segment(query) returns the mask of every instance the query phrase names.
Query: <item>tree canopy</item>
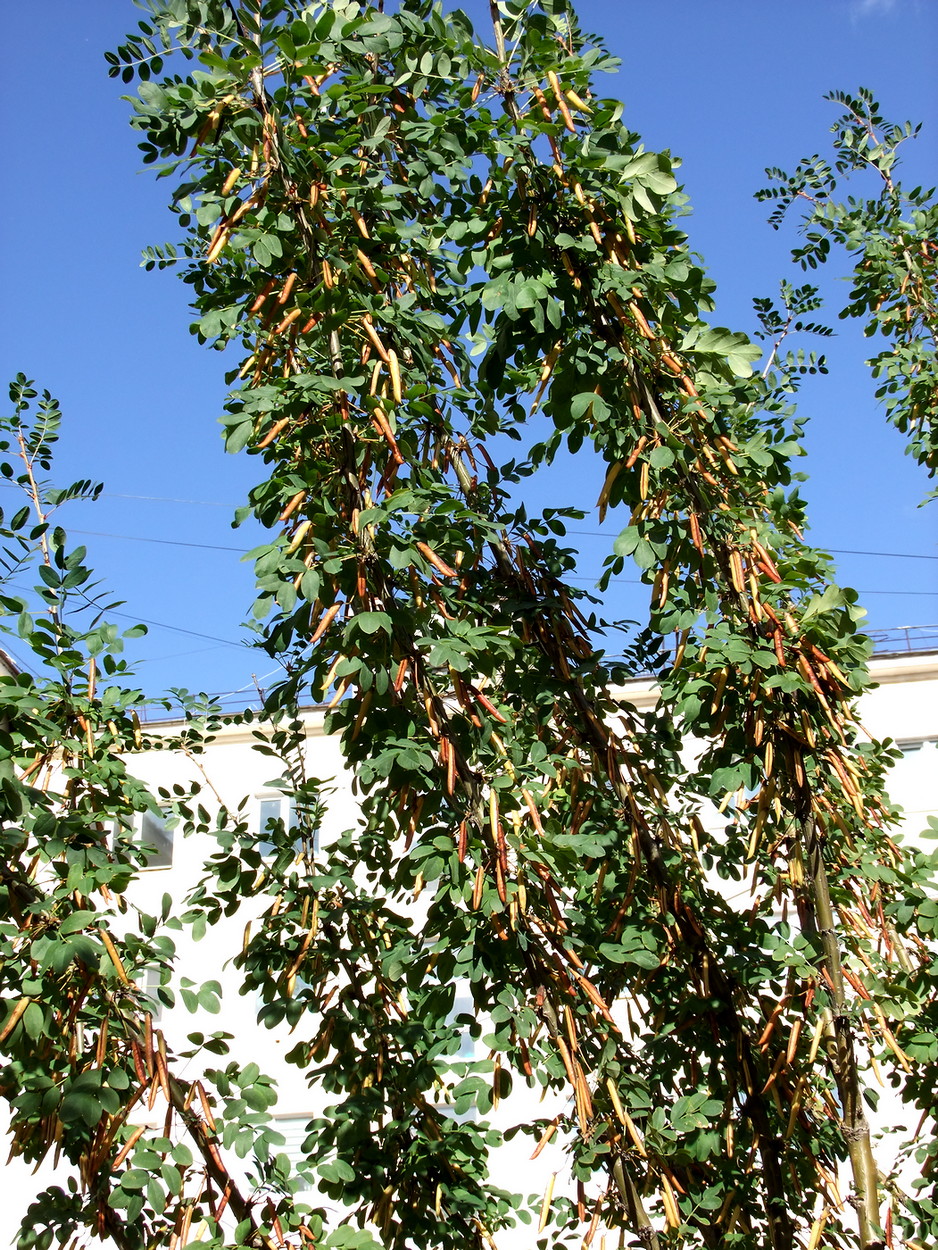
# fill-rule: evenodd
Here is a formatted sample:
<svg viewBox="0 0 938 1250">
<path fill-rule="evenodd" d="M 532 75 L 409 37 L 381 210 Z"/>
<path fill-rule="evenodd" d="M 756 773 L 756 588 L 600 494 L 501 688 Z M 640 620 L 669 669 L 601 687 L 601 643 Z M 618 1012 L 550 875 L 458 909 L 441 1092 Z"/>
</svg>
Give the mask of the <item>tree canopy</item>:
<svg viewBox="0 0 938 1250">
<path fill-rule="evenodd" d="M 600 1225 L 639 1245 L 761 1247 L 927 1245 L 937 1230 L 927 1189 L 911 1197 L 879 1170 L 864 1109 L 873 1062 L 927 1114 L 938 1060 L 931 937 L 936 912 L 929 857 L 902 850 L 882 783 L 890 749 L 863 740 L 852 708 L 868 680 L 854 594 L 834 584 L 828 557 L 806 545 L 793 461 L 802 453 L 791 395 L 815 359 L 788 348 L 789 335 L 817 332 L 815 289 L 783 283 L 781 305 L 760 302 L 764 345 L 713 323 L 713 288 L 677 222 L 684 202 L 667 155 L 646 151 L 596 80 L 611 60 L 564 3 L 498 4 L 486 34 L 439 6 L 159 1 L 110 59 L 114 76 L 133 83 L 143 157 L 171 182 L 181 238 L 148 252 L 151 267 L 177 266 L 190 287 L 199 338 L 236 355 L 225 419 L 227 448 L 257 457 L 260 479 L 246 506 L 272 533 L 256 554 L 258 629 L 286 673 L 264 709 L 294 782 L 305 841 L 298 856 L 286 829 L 274 865 L 276 897 L 236 958 L 268 1024 L 301 1026 L 292 1057 L 330 1092 L 330 1115 L 312 1122 L 304 1151 L 320 1192 L 349 1206 L 349 1225 L 329 1229 L 303 1207 L 263 1119 L 274 1096 L 259 1071 L 230 1064 L 186 1083 L 137 986 L 139 968 L 173 963 L 169 910 L 128 930 L 122 901 L 141 852 L 107 836 L 110 821 L 156 803 L 132 784 L 121 755 L 145 747 L 107 625 L 76 630 L 58 609 L 90 576 L 46 516 L 65 496 L 42 487 L 52 404 L 19 380 L 6 428 L 16 477 L 34 510 L 3 522 L 11 563 L 37 552 L 49 619 L 3 599 L 57 677 L 42 687 L 25 675 L 3 684 L 5 843 L 0 1089 L 13 1108 L 14 1150 L 33 1160 L 59 1149 L 78 1172 L 72 1190 L 39 1197 L 23 1244 L 44 1246 L 89 1228 L 123 1246 L 177 1246 L 196 1224 L 206 1244 L 275 1247 L 284 1239 L 393 1247 L 489 1245 L 514 1218 L 537 1218 L 543 1244 L 591 1243 Z M 529 514 L 523 486 L 564 449 L 600 460 L 605 476 L 596 509 L 623 519 L 604 577 L 635 567 L 649 588 L 648 620 L 631 632 L 607 621 L 569 579 L 576 562 L 564 536 L 582 501 Z M 529 1200 L 491 1183 L 485 1114 L 519 1082 L 567 1092 L 564 1114 L 519 1128 L 571 1173 L 570 1192 Z M 220 843 L 181 923 L 200 926 L 273 888 L 245 822 L 175 795 L 182 818 Z M 323 793 L 301 771 L 299 705 L 322 699 L 358 781 L 361 823 L 316 855 L 310 834 Z M 922 456 L 931 308 L 919 295 L 881 372 Z M 467 979 L 490 1058 L 459 1066 L 455 979 Z M 616 697 L 616 686 L 640 671 L 656 677 L 661 701 L 643 714 Z M 227 1171 L 225 1150 L 254 1144 L 258 1202 Z M 166 1103 L 163 1136 L 134 1127 L 135 1107 Z M 857 283 L 894 283 L 893 265 L 861 268 Z M 728 902 L 728 881 L 751 884 L 745 904 Z M 837 1174 L 846 1159 L 852 1192 L 842 1201 Z"/>
</svg>

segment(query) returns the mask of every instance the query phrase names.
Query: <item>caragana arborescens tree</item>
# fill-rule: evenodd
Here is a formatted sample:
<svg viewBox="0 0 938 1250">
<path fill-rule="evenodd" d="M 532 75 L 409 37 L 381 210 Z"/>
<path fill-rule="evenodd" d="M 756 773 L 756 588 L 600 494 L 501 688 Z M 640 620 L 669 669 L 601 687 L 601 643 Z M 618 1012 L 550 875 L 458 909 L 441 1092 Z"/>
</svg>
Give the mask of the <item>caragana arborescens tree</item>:
<svg viewBox="0 0 938 1250">
<path fill-rule="evenodd" d="M 124 639 L 145 632 L 141 625 L 121 633 L 106 618 L 118 604 L 105 601 L 80 548 L 71 548 L 55 513 L 70 500 L 96 498 L 101 486 L 85 480 L 56 488 L 49 477 L 61 423 L 59 405 L 20 374 L 10 386 L 10 411 L 0 418 L 0 477 L 21 496 L 0 513 L 0 611 L 42 675 L 24 671 L 0 676 L 0 1095 L 8 1105 L 12 1157 L 38 1164 L 51 1155 L 66 1175 L 35 1198 L 24 1223 L 20 1245 L 67 1244 L 81 1230 L 123 1247 L 163 1243 L 183 1235 L 193 1219 L 192 1153 L 199 1159 L 195 1195 L 223 1194 L 234 1215 L 254 1229 L 249 1200 L 239 1190 L 220 1155 L 220 1145 L 234 1145 L 275 1097 L 264 1077 L 232 1064 L 183 1081 L 169 1066 L 166 1042 L 152 1020 L 152 1002 L 144 991 L 148 972 L 158 973 L 161 1001 L 172 1006 L 171 974 L 175 955 L 171 898 L 164 897 L 159 915 L 128 904 L 126 893 L 149 855 L 132 830 L 141 813 L 160 809 L 126 764 L 125 756 L 160 745 L 142 731 L 140 717 L 147 703 L 122 655 Z M 158 1095 L 165 1100 L 165 1136 L 144 1133 L 132 1120 L 150 1115 Z M 226 1053 L 224 1035 L 192 1037 L 190 1055 Z M 217 982 L 181 993 L 208 1010 L 217 1009 Z M 170 746 L 198 754 L 204 730 L 192 725 Z M 246 827 L 222 814 L 228 838 L 246 834 Z M 35 591 L 24 593 L 23 578 L 36 575 Z M 277 1165 L 265 1154 L 260 1172 Z"/>
<path fill-rule="evenodd" d="M 839 316 L 861 320 L 866 337 L 887 341 L 869 363 L 890 421 L 908 437 L 908 450 L 932 477 L 938 469 L 936 333 L 938 329 L 938 246 L 938 204 L 934 188 L 905 188 L 897 178 L 901 145 L 919 134 L 920 125 L 889 123 L 870 90 L 861 87 L 855 95 L 836 91 L 826 98 L 846 109 L 831 126 L 834 164 L 818 154 L 802 160 L 791 175 L 775 167 L 765 170 L 772 182 L 756 196 L 775 205 L 769 222 L 778 229 L 794 204 L 803 206 L 799 228 L 805 241 L 792 251 L 792 259 L 805 269 L 818 267 L 830 258 L 832 245 L 845 249 L 854 264 L 850 297 Z M 841 182 L 874 179 L 876 195 L 837 200 Z"/>
<path fill-rule="evenodd" d="M 265 470 L 248 508 L 276 535 L 257 555 L 258 619 L 287 676 L 267 702 L 288 755 L 297 704 L 325 697 L 361 794 L 361 824 L 312 860 L 284 849 L 274 862 L 276 899 L 237 957 L 268 1021 L 296 1026 L 295 1060 L 333 1096 L 329 1116 L 311 1124 L 305 1152 L 321 1192 L 348 1205 L 354 1225 L 328 1233 L 327 1245 L 487 1246 L 527 1203 L 489 1182 L 485 1124 L 453 1118 L 447 1107 L 485 1114 L 515 1081 L 567 1091 L 565 1113 L 520 1128 L 573 1175 L 569 1192 L 537 1199 L 542 1244 L 589 1245 L 608 1227 L 628 1245 L 769 1247 L 927 1245 L 937 1233 L 928 1197 L 908 1197 L 879 1169 L 863 1104 L 873 1060 L 925 1112 L 936 1056 L 928 863 L 897 846 L 880 780 L 889 753 L 860 740 L 851 702 L 867 680 L 853 594 L 831 584 L 829 560 L 805 544 L 790 460 L 800 452 L 789 403 L 799 365 L 773 342 L 764 376 L 752 372 L 761 348 L 708 322 L 712 288 L 673 219 L 682 204 L 668 156 L 646 152 L 593 80 L 611 61 L 563 4 L 500 5 L 481 38 L 463 15 L 416 2 L 388 12 L 356 4 L 153 2 L 149 18 L 111 59 L 115 76 L 140 80 L 134 111 L 146 158 L 173 178 L 183 242 L 151 252 L 151 264 L 183 266 L 203 339 L 239 352 L 225 421 L 228 447 L 257 455 Z M 72 1156 L 82 1172 L 71 1223 L 98 1219 L 124 1245 L 177 1245 L 194 1226 L 210 1244 L 258 1245 L 321 1236 L 272 1165 L 254 1202 L 225 1171 L 219 1144 L 252 1132 L 250 1114 L 221 1078 L 199 1104 L 173 1081 L 173 1056 L 127 1027 L 111 1049 L 141 1059 L 138 1089 L 162 1088 L 173 1110 L 157 1143 L 134 1129 L 133 1107 L 106 1108 Z M 623 517 L 606 577 L 636 563 L 651 592 L 648 623 L 617 663 L 607 659 L 590 602 L 569 587 L 563 507 L 532 518 L 515 502 L 526 479 L 566 447 L 603 465 L 598 511 Z M 244 831 L 221 829 L 221 848 L 188 905 L 195 926 L 272 887 Z M 455 979 L 467 978 L 491 1058 L 460 1071 L 452 1006 Z M 614 698 L 615 682 L 651 666 L 661 686 L 660 706 L 642 715 Z M 766 334 L 812 311 L 812 292 L 785 287 L 782 313 L 762 304 Z M 146 1177 L 177 1148 L 181 1163 L 151 1191 Z M 729 903 L 726 882 L 751 882 L 745 905 Z M 690 736 L 700 745 L 692 774 L 679 751 Z M 299 777 L 300 802 L 315 804 L 316 786 Z M 53 1141 L 58 1110 L 48 1107 L 42 1131 Z"/>
</svg>

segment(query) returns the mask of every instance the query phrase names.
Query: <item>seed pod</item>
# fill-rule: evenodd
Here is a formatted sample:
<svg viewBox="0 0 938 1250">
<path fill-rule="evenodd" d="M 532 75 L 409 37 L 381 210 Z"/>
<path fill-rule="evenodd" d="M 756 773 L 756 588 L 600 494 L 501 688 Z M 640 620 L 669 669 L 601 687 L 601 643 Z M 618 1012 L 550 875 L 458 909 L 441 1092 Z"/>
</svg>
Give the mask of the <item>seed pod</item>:
<svg viewBox="0 0 938 1250">
<path fill-rule="evenodd" d="M 455 789 L 456 761 L 456 753 L 452 744 L 449 740 L 444 738 L 443 741 L 447 743 L 447 758 L 446 762 L 447 770 L 447 793 L 452 796 Z"/>
<path fill-rule="evenodd" d="M 357 228 L 364 239 L 370 240 L 370 236 L 367 225 L 362 216 L 355 208 L 350 208 L 349 211 Z"/>
<path fill-rule="evenodd" d="M 205 259 L 208 264 L 214 263 L 217 258 L 227 243 L 230 231 L 227 225 L 219 231 L 207 254 Z"/>
<path fill-rule="evenodd" d="M 625 463 L 625 469 L 631 469 L 637 461 L 648 441 L 647 436 L 642 435 L 638 440 Z"/>
<path fill-rule="evenodd" d="M 98 934 L 117 973 L 119 980 L 125 985 L 129 985 L 130 982 L 122 961 L 114 943 L 108 932 L 105 928 L 99 928 Z"/>
<path fill-rule="evenodd" d="M 277 303 L 282 306 L 286 303 L 295 284 L 298 276 L 295 271 L 288 275 L 282 289 L 277 298 Z"/>
<path fill-rule="evenodd" d="M 548 71 L 547 78 L 555 98 L 565 126 L 570 133 L 577 134 L 576 129 L 557 75 L 552 71 Z"/>
<path fill-rule="evenodd" d="M 786 663 L 783 646 L 782 630 L 777 627 L 773 632 L 773 643 L 777 659 L 780 667 L 785 667 Z"/>
<path fill-rule="evenodd" d="M 541 1206 L 538 1229 L 538 1233 L 542 1232 L 548 1223 L 552 1198 L 557 1174 L 556 1172 L 551 1174 L 546 1187 Z"/>
<path fill-rule="evenodd" d="M 366 274 L 373 288 L 379 292 L 383 289 L 380 281 L 375 270 L 366 254 L 359 247 L 356 251 L 356 256 L 363 270 Z"/>
<path fill-rule="evenodd" d="M 241 170 L 238 166 L 230 171 L 223 184 L 221 194 L 227 196 L 241 175 Z"/>
<path fill-rule="evenodd" d="M 676 1228 L 680 1227 L 681 1221 L 679 1210 L 671 1185 L 667 1177 L 662 1174 L 661 1178 L 662 1186 L 662 1201 L 667 1222 L 671 1227 Z"/>
<path fill-rule="evenodd" d="M 786 1055 L 786 1064 L 791 1065 L 797 1052 L 798 1043 L 803 1025 L 803 1019 L 799 1017 L 795 1020 L 790 1035 Z"/>
<path fill-rule="evenodd" d="M 279 335 L 283 333 L 286 328 L 301 316 L 303 315 L 303 310 L 297 307 L 291 310 L 280 322 L 274 330 L 274 336 Z"/>
<path fill-rule="evenodd" d="M 366 314 L 361 323 L 363 329 L 365 333 L 371 341 L 381 359 L 385 364 L 389 364 L 390 360 L 389 354 L 382 341 L 375 330 L 370 315 Z"/>
<path fill-rule="evenodd" d="M 336 690 L 332 698 L 326 705 L 327 709 L 331 710 L 335 708 L 345 695 L 351 684 L 351 678 L 343 678 Z"/>
<path fill-rule="evenodd" d="M 304 490 L 297 493 L 288 503 L 280 515 L 278 519 L 282 522 L 286 521 L 289 517 L 303 501 L 306 496 L 306 491 Z"/>
<path fill-rule="evenodd" d="M 396 351 L 389 349 L 387 354 L 388 356 L 388 363 L 391 381 L 392 393 L 395 404 L 402 404 L 402 391 L 401 374 L 399 360 Z"/>
<path fill-rule="evenodd" d="M 477 911 L 481 903 L 484 881 L 484 867 L 481 863 L 477 869 L 473 892 L 471 902 L 471 910 Z"/>
<path fill-rule="evenodd" d="M 617 1088 L 611 1078 L 607 1078 L 606 1084 L 613 1106 L 622 1125 L 626 1128 L 627 1120 L 626 1114 L 620 1100 Z M 643 1155 L 645 1150 L 642 1150 Z"/>
<path fill-rule="evenodd" d="M 536 1159 L 549 1142 L 557 1130 L 559 1122 L 559 1117 L 556 1117 L 547 1127 L 541 1137 L 531 1157 L 532 1161 Z"/>
<path fill-rule="evenodd" d="M 713 715 L 717 712 L 726 686 L 729 674 L 729 669 L 725 667 L 719 670 L 716 676 L 714 694 L 710 709 L 710 714 Z"/>
<path fill-rule="evenodd" d="M 140 1138 L 147 1130 L 147 1126 L 143 1125 L 135 1128 L 130 1137 L 121 1149 L 111 1165 L 112 1171 L 116 1171 L 129 1155 Z"/>
<path fill-rule="evenodd" d="M 391 450 L 394 463 L 402 466 L 405 462 L 401 454 L 394 435 L 387 418 L 382 408 L 378 405 L 371 415 L 372 423 L 378 432 L 382 434 Z"/>
<path fill-rule="evenodd" d="M 319 623 L 310 640 L 313 645 L 318 642 L 330 626 L 338 614 L 342 607 L 342 602 L 337 602 L 330 606 Z"/>
<path fill-rule="evenodd" d="M 26 997 L 21 999 L 13 1009 L 3 1028 L 0 1032 L 0 1043 L 4 1042 L 11 1034 L 29 1006 L 33 999 Z"/>
<path fill-rule="evenodd" d="M 608 470 L 597 502 L 600 522 L 604 520 L 608 504 L 611 488 L 623 467 L 623 462 L 617 460 Z"/>
<path fill-rule="evenodd" d="M 822 1235 L 829 1216 L 829 1209 L 826 1208 L 813 1222 L 806 1250 L 817 1250 L 820 1244 Z"/>
<path fill-rule="evenodd" d="M 561 255 L 561 260 L 566 271 L 571 278 L 576 289 L 580 289 L 582 283 L 574 267 L 568 252 L 562 250 Z"/>
<path fill-rule="evenodd" d="M 548 381 L 551 375 L 562 350 L 562 343 L 557 341 L 545 357 L 542 367 L 540 376 L 540 380 L 543 384 Z"/>
<path fill-rule="evenodd" d="M 203 1087 L 201 1081 L 196 1081 L 196 1091 L 199 1097 L 205 1120 L 211 1132 L 215 1134 L 217 1127 L 212 1110 Z"/>
<path fill-rule="evenodd" d="M 393 689 L 395 693 L 399 693 L 402 688 L 409 664 L 409 659 L 405 657 L 400 661 L 393 685 Z"/>
<path fill-rule="evenodd" d="M 729 560 L 730 566 L 731 579 L 734 589 L 741 595 L 745 595 L 745 586 L 742 559 L 739 551 L 734 549 L 730 554 Z"/>
<path fill-rule="evenodd" d="M 630 301 L 628 305 L 629 311 L 636 322 L 642 335 L 647 339 L 655 342 L 656 336 L 650 327 L 647 321 L 634 301 Z"/>
<path fill-rule="evenodd" d="M 265 448 L 274 442 L 279 435 L 290 423 L 291 418 L 285 417 L 276 422 L 262 440 L 256 444 L 256 448 L 260 450 Z"/>
<path fill-rule="evenodd" d="M 587 114 L 591 114 L 592 110 L 586 102 L 572 89 L 569 89 L 564 93 L 567 100 L 578 110 Z"/>
<path fill-rule="evenodd" d="M 418 551 L 427 559 L 430 564 L 446 577 L 453 578 L 458 577 L 457 572 L 440 559 L 432 549 L 426 543 L 418 542 L 415 545 Z"/>
<path fill-rule="evenodd" d="M 544 831 L 541 823 L 539 814 L 530 793 L 526 788 L 522 788 L 522 794 L 531 816 L 533 822 L 538 833 L 543 835 Z M 499 718 L 501 719 L 504 724 L 504 718 Z"/>
<path fill-rule="evenodd" d="M 249 308 L 249 313 L 255 313 L 259 311 L 276 284 L 276 279 L 272 278 L 262 288 Z"/>
</svg>

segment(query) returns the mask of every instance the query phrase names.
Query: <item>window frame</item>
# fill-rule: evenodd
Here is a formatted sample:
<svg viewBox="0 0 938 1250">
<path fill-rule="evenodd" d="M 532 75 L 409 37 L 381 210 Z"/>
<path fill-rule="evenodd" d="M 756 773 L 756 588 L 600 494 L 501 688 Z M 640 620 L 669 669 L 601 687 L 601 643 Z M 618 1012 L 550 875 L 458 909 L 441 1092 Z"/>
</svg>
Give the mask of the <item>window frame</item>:
<svg viewBox="0 0 938 1250">
<path fill-rule="evenodd" d="M 171 810 L 161 807 L 159 816 L 150 808 L 139 811 L 135 811 L 129 821 L 116 820 L 113 827 L 112 838 L 112 845 L 116 845 L 122 834 L 127 838 L 131 845 L 140 850 L 150 849 L 145 863 L 141 865 L 141 871 L 165 871 L 171 869 L 175 862 L 175 830 L 177 822 Z M 164 836 L 157 838 L 156 842 L 145 841 L 144 837 L 148 822 L 159 822 L 159 833 Z"/>
<path fill-rule="evenodd" d="M 256 795 L 256 824 L 257 848 L 264 860 L 271 860 L 277 852 L 276 845 L 268 833 L 267 826 L 270 821 L 283 821 L 286 833 L 297 831 L 293 839 L 294 858 L 302 853 L 304 846 L 304 837 L 297 819 L 295 799 L 281 792 L 265 791 Z M 312 831 L 312 853 L 314 857 L 318 856 L 320 847 L 320 830 L 318 824 Z M 264 815 L 265 806 L 277 805 L 278 811 L 276 815 L 270 814 Z"/>
</svg>

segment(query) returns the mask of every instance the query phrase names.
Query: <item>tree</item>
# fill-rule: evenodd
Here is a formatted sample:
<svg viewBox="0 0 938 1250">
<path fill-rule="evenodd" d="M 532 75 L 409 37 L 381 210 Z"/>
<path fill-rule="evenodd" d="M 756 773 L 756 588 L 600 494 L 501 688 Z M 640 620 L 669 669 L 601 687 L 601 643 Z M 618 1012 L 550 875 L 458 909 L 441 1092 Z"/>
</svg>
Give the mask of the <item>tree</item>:
<svg viewBox="0 0 938 1250">
<path fill-rule="evenodd" d="M 789 398 L 804 364 L 781 343 L 818 305 L 812 289 L 783 286 L 784 309 L 760 304 L 769 357 L 742 335 L 709 324 L 712 288 L 673 219 L 682 201 L 667 156 L 645 151 L 592 80 L 610 61 L 561 3 L 494 7 L 491 42 L 426 2 L 399 8 L 159 1 L 111 61 L 114 75 L 139 83 L 135 107 L 145 159 L 171 178 L 183 242 L 151 250 L 150 265 L 182 264 L 206 343 L 241 351 L 225 419 L 228 449 L 257 455 L 265 469 L 248 507 L 275 535 L 256 555 L 263 644 L 288 673 L 266 702 L 278 750 L 293 758 L 298 703 L 323 694 L 361 789 L 362 821 L 317 861 L 278 855 L 280 893 L 238 958 L 270 1021 L 304 1019 L 316 1037 L 293 1053 L 336 1097 L 330 1117 L 313 1123 L 305 1150 L 323 1192 L 346 1201 L 365 1245 L 482 1246 L 526 1204 L 488 1180 L 486 1128 L 444 1115 L 437 1095 L 484 1112 L 518 1080 L 570 1091 L 569 1115 L 521 1127 L 542 1148 L 568 1151 L 576 1190 L 538 1205 L 553 1244 L 592 1239 L 600 1222 L 647 1246 L 885 1245 L 897 1234 L 934 1235 L 932 1208 L 879 1174 L 863 1109 L 871 1057 L 927 1112 L 936 1056 L 928 862 L 899 848 L 881 781 L 889 750 L 859 741 L 851 703 L 867 681 L 855 596 L 832 583 L 828 558 L 804 544 L 791 460 L 801 453 Z M 128 808 L 121 766 L 97 787 L 91 762 L 112 760 L 91 666 L 83 703 L 62 699 L 84 755 L 58 802 L 23 811 L 24 781 L 12 777 L 10 909 L 26 900 L 52 944 L 101 943 L 70 955 L 28 951 L 47 979 L 9 1000 L 3 1092 L 13 1105 L 17 1148 L 37 1158 L 60 1139 L 83 1184 L 36 1205 L 31 1237 L 43 1244 L 86 1223 L 126 1245 L 178 1244 L 198 1216 L 212 1245 L 277 1245 L 285 1234 L 320 1240 L 319 1221 L 296 1204 L 258 1113 L 270 1099 L 260 1074 L 231 1067 L 186 1090 L 133 985 L 134 960 L 172 957 L 158 917 L 119 940 L 106 921 L 132 858 L 102 848 L 102 817 Z M 529 516 L 515 495 L 563 446 L 605 465 L 598 508 L 627 516 L 605 576 L 634 561 L 651 591 L 648 623 L 626 642 L 566 580 L 575 559 L 562 540 L 575 508 Z M 197 925 L 267 889 L 245 826 L 222 812 L 219 851 L 185 918 Z M 491 1060 L 462 1073 L 436 1062 L 457 1048 L 451 989 L 457 975 L 470 979 L 476 1015 L 491 1021 Z M 6 715 L 28 718 L 13 757 L 49 761 L 62 731 L 33 721 L 34 689 L 23 679 Z M 101 865 L 77 881 L 70 864 L 86 843 L 68 822 L 63 847 L 47 842 L 41 812 L 86 812 Z M 260 1208 L 232 1180 L 219 1148 L 251 1137 L 269 1198 Z M 643 716 L 612 697 L 617 681 L 650 667 L 661 686 L 660 706 Z M 134 1100 L 160 1089 L 168 1106 L 164 1139 L 131 1128 Z M 752 875 L 752 906 L 734 910 L 718 882 Z M 851 1203 L 837 1201 L 836 1170 L 849 1159 Z M 693 776 L 679 754 L 687 737 L 701 744 Z M 196 828 L 212 823 L 183 796 L 179 812 Z M 33 938 L 9 934 L 4 970 Z M 121 720 L 112 743 L 134 747 L 133 725 Z M 406 901 L 421 894 L 425 921 L 411 924 Z M 710 803 L 725 814 L 716 833 L 700 817 Z M 323 798 L 300 776 L 301 809 Z M 50 594 L 67 585 L 43 557 Z M 623 661 L 608 658 L 604 638 L 626 647 Z M 91 1106 L 82 1090 L 115 1089 Z M 341 1227 L 324 1244 L 355 1244 Z M 30 864 L 46 859 L 55 889 Z M 42 1004 L 56 1028 L 33 1023 Z"/>
<path fill-rule="evenodd" d="M 803 199 L 808 206 L 798 226 L 806 241 L 791 254 L 804 270 L 827 262 L 834 243 L 856 258 L 850 300 L 839 316 L 865 320 L 864 335 L 885 337 L 889 344 L 868 362 L 890 421 L 909 438 L 907 450 L 934 476 L 938 463 L 935 427 L 936 397 L 936 251 L 934 242 L 938 220 L 935 189 L 906 189 L 895 179 L 901 145 L 918 134 L 920 125 L 888 123 L 872 93 L 861 87 L 855 96 L 839 91 L 827 97 L 847 110 L 832 124 L 834 165 L 817 155 L 803 159 L 791 175 L 775 167 L 766 170 L 773 184 L 757 193 L 759 198 L 776 203 L 769 221 L 777 229 L 794 203 Z M 878 178 L 878 196 L 844 202 L 833 198 L 840 179 L 872 174 Z"/>
</svg>

